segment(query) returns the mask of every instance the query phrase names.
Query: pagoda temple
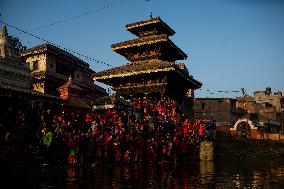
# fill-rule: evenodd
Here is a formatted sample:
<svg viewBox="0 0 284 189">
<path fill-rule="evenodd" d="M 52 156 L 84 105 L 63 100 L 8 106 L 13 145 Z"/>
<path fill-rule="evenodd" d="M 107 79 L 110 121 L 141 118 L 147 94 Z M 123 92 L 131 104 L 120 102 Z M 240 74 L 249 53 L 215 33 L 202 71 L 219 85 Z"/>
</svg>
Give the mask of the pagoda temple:
<svg viewBox="0 0 284 189">
<path fill-rule="evenodd" d="M 93 79 L 108 85 L 111 85 L 118 95 L 128 99 L 131 97 L 140 96 L 157 95 L 161 97 L 169 97 L 182 104 L 187 96 L 188 91 L 192 91 L 201 87 L 202 85 L 199 81 L 195 80 L 189 73 L 185 65 L 176 63 L 177 60 L 185 60 L 188 56 L 170 40 L 169 37 L 175 34 L 175 31 L 168 26 L 161 18 L 157 17 L 155 18 L 150 18 L 149 20 L 137 22 L 125 25 L 127 30 L 139 38 L 118 43 L 111 45 L 112 50 L 126 58 L 130 62 L 121 66 L 95 73 Z"/>
</svg>

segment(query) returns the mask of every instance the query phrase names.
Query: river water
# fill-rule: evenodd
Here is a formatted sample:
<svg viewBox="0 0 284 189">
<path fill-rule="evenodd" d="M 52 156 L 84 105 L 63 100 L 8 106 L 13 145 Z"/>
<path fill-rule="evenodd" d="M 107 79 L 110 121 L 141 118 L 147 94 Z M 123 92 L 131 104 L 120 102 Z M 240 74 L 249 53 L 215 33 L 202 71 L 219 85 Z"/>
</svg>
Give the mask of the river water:
<svg viewBox="0 0 284 189">
<path fill-rule="evenodd" d="M 1 164 L 1 181 L 3 188 L 76 188 L 80 189 L 99 188 L 182 188 L 186 189 L 199 188 L 275 188 L 284 188 L 284 160 L 276 160 L 230 161 L 192 161 L 184 163 L 174 163 L 153 164 L 133 163 L 125 164 L 91 163 L 81 166 L 63 166 L 59 164 L 47 165 L 39 161 L 18 161 L 10 160 L 10 163 Z"/>
</svg>

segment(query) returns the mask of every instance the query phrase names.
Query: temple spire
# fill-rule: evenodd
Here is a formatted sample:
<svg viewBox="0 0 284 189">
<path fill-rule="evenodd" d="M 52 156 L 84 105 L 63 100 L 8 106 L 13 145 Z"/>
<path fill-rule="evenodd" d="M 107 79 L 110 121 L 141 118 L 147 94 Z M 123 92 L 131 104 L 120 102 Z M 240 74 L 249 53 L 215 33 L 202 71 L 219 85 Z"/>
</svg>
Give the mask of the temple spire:
<svg viewBox="0 0 284 189">
<path fill-rule="evenodd" d="M 0 57 L 4 58 L 5 57 L 16 57 L 15 53 L 14 52 L 13 48 L 11 48 L 8 37 L 8 34 L 7 29 L 5 24 L 2 28 L 1 32 L 0 33 Z"/>
<path fill-rule="evenodd" d="M 5 24 L 2 29 L 2 32 L 6 34 L 7 34 L 7 29 Z"/>
</svg>

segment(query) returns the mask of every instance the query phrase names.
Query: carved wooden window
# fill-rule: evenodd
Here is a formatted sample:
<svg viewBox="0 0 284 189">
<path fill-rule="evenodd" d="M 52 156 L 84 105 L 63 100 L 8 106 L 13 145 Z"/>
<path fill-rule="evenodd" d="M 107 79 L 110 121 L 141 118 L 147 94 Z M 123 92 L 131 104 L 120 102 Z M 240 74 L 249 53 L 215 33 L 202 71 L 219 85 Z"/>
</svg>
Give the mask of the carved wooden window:
<svg viewBox="0 0 284 189">
<path fill-rule="evenodd" d="M 35 91 L 44 92 L 44 83 L 35 83 L 34 85 L 33 83 L 33 88 Z"/>
<path fill-rule="evenodd" d="M 38 68 L 38 61 L 33 61 L 32 63 L 31 61 L 31 66 L 30 67 L 32 71 L 39 69 Z"/>
</svg>

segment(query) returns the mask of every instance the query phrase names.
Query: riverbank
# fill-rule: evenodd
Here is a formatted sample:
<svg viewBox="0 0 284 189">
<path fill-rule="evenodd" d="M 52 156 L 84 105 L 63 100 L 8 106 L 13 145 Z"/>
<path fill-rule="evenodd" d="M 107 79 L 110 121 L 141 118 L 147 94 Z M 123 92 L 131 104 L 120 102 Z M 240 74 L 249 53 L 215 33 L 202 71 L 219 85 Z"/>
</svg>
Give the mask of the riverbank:
<svg viewBox="0 0 284 189">
<path fill-rule="evenodd" d="M 231 139 L 221 140 L 215 143 L 214 153 L 215 155 L 215 159 L 218 160 L 225 160 L 223 159 L 232 160 L 240 160 L 247 159 L 245 160 L 263 159 L 284 158 L 284 144 L 283 142 L 275 141 L 267 139 L 251 139 L 243 138 L 241 139 Z"/>
</svg>

